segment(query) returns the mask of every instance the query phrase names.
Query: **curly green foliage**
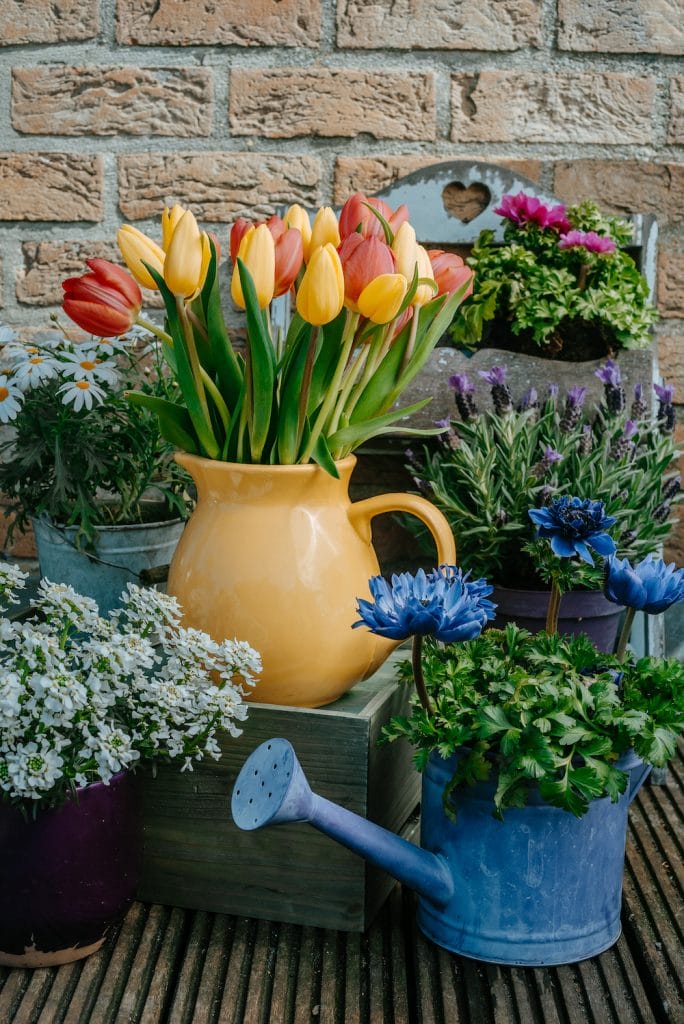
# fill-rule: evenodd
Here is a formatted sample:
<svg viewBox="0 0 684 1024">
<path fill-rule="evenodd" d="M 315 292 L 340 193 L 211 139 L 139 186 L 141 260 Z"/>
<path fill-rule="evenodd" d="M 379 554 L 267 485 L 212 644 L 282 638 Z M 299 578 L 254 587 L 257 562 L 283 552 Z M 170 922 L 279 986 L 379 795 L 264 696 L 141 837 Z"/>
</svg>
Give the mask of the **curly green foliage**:
<svg viewBox="0 0 684 1024">
<path fill-rule="evenodd" d="M 650 414 L 641 418 L 631 444 L 620 445 L 629 412 L 612 413 L 604 406 L 583 409 L 576 426 L 568 430 L 564 420 L 565 400 L 551 397 L 538 409 L 498 414 L 489 409 L 469 422 L 452 421 L 452 433 L 436 445 L 424 447 L 422 455 L 409 467 L 421 486 L 447 518 L 457 541 L 459 563 L 474 574 L 507 586 L 536 586 L 549 580 L 544 556 L 549 554 L 549 545 L 532 545 L 535 532 L 527 511 L 563 494 L 604 501 L 607 514 L 618 520 L 611 531 L 621 557 L 638 560 L 654 550 L 673 527 L 668 508 L 680 500 L 680 493 L 664 498 L 663 490 L 669 486 L 668 468 L 678 454 L 671 434 L 661 432 L 661 426 Z M 565 560 L 563 588 L 600 585 L 600 570 L 574 560 Z M 549 465 L 544 464 L 544 453 L 548 446 L 563 455 L 562 460 Z M 407 517 L 406 526 L 427 542 L 425 530 Z"/>
<path fill-rule="evenodd" d="M 148 504 L 142 498 L 153 499 L 154 519 L 187 515 L 188 503 L 184 494 L 189 478 L 173 460 L 173 448 L 161 435 L 157 417 L 151 412 L 126 400 L 125 393 L 134 386 L 150 394 L 171 397 L 173 386 L 164 375 L 161 365 L 148 374 L 140 356 L 131 353 L 116 385 L 106 385 L 107 399 L 101 404 L 75 412 L 57 392 L 63 381 L 59 378 L 46 381 L 26 393 L 21 411 L 14 423 L 14 435 L 0 445 L 0 489 L 7 498 L 7 514 L 13 517 L 11 529 L 27 527 L 31 517 L 49 516 L 55 523 L 78 526 L 78 544 L 91 546 L 96 526 L 146 522 Z"/>
<path fill-rule="evenodd" d="M 595 203 L 585 202 L 566 211 L 573 228 L 611 237 L 619 247 L 611 254 L 596 254 L 581 248 L 559 249 L 557 231 L 530 223 L 519 225 L 506 221 L 503 244 L 497 244 L 492 230 L 481 231 L 467 262 L 475 271 L 473 294 L 461 305 L 451 330 L 454 343 L 469 348 L 479 347 L 489 321 L 503 323 L 512 334 L 529 336 L 539 347 L 562 344 L 558 328 L 590 326 L 607 342 L 609 348 L 645 348 L 651 343 L 650 329 L 658 314 L 650 302 L 647 282 L 624 247 L 630 243 L 632 230 L 626 221 L 602 215 Z"/>
<path fill-rule="evenodd" d="M 533 790 L 549 803 L 582 817 L 592 799 L 609 797 L 615 802 L 627 786 L 628 775 L 616 766 L 618 758 L 632 748 L 648 764 L 663 765 L 674 752 L 677 737 L 684 729 L 684 667 L 678 660 L 660 661 L 649 657 L 624 666 L 611 655 L 598 654 L 586 636 L 564 637 L 542 633 L 534 636 L 512 624 L 504 630 L 490 630 L 476 639 L 462 644 L 443 645 L 430 639 L 423 649 L 423 671 L 435 714 L 430 717 L 414 695 L 410 717 L 395 717 L 383 731 L 384 740 L 408 739 L 416 748 L 415 763 L 423 771 L 432 751 L 447 759 L 457 754 L 454 774 L 444 794 L 445 808 L 453 815 L 451 798 L 456 789 L 487 780 L 493 784 L 493 813 L 499 818 L 507 808 L 524 806 Z M 400 674 L 407 683 L 412 679 L 409 662 L 400 665 Z M 617 673 L 624 671 L 622 683 Z"/>
</svg>

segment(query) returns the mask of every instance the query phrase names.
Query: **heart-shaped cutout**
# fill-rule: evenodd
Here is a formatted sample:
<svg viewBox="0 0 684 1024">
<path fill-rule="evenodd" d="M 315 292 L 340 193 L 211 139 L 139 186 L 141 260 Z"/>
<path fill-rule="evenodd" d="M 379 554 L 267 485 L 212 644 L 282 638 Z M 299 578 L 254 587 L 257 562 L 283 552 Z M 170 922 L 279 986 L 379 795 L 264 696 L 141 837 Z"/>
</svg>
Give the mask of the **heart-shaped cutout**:
<svg viewBox="0 0 684 1024">
<path fill-rule="evenodd" d="M 454 182 L 447 185 L 442 192 L 443 205 L 448 215 L 455 218 L 466 224 L 474 219 L 487 208 L 491 200 L 491 193 L 488 187 L 482 183 L 476 183 L 466 186 L 459 182 Z"/>
</svg>

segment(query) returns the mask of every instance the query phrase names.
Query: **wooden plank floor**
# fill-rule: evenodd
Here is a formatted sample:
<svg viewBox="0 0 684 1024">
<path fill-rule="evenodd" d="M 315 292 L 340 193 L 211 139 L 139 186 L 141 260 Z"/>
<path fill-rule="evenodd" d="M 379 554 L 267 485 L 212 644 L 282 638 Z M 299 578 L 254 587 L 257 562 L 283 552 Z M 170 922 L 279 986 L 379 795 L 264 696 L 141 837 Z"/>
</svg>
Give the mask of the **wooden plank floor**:
<svg viewBox="0 0 684 1024">
<path fill-rule="evenodd" d="M 491 1024 L 654 1024 L 684 1022 L 682 935 L 682 881 L 683 763 L 681 757 L 669 772 L 667 785 L 643 787 L 632 808 L 624 887 L 622 936 L 610 952 L 576 965 L 549 969 L 500 968 L 450 955 L 423 938 L 413 925 L 414 897 L 397 886 L 373 926 L 363 936 L 136 903 L 107 947 L 85 961 L 60 968 L 33 971 L 0 969 L 0 1024 Z"/>
</svg>

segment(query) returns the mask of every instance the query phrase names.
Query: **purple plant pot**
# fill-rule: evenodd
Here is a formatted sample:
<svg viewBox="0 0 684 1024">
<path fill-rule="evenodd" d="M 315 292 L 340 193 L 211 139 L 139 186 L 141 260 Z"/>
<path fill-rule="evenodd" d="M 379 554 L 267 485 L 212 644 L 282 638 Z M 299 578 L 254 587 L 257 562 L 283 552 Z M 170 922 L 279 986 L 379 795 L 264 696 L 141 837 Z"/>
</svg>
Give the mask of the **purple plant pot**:
<svg viewBox="0 0 684 1024">
<path fill-rule="evenodd" d="M 607 600 L 600 591 L 571 591 L 562 597 L 557 631 L 564 635 L 576 635 L 582 633 L 587 634 L 598 650 L 608 653 L 614 652 L 621 615 L 624 609 Z M 497 614 L 492 626 L 501 628 L 512 621 L 533 633 L 537 633 L 545 628 L 549 591 L 514 589 L 495 586 L 491 599 L 497 604 Z"/>
<path fill-rule="evenodd" d="M 0 964 L 14 967 L 38 967 L 53 966 L 81 959 L 100 948 L 112 926 L 120 919 L 134 897 L 139 874 L 141 851 L 141 831 L 136 782 L 130 773 L 123 772 L 113 777 L 108 786 L 98 782 L 78 790 L 78 799 L 54 809 L 40 811 L 35 819 L 26 820 L 18 809 L 0 804 Z"/>
</svg>

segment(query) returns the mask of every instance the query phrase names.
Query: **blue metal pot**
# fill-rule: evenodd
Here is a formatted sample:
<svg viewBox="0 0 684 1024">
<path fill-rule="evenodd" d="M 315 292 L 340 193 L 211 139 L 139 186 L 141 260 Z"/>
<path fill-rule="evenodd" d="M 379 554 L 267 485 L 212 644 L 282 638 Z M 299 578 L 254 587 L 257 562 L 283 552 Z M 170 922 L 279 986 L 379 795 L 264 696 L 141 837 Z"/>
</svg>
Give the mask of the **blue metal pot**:
<svg viewBox="0 0 684 1024">
<path fill-rule="evenodd" d="M 651 769 L 632 755 L 626 755 L 617 765 L 630 773 L 630 786 L 615 805 L 607 798 L 594 801 L 582 819 L 545 803 L 533 792 L 526 808 L 506 810 L 504 822 L 492 818 L 493 783 L 481 784 L 456 793 L 457 821 L 452 823 L 443 812 L 442 792 L 454 772 L 456 760 L 432 755 L 423 782 L 421 849 L 311 791 L 289 742 L 274 738 L 256 748 L 243 767 L 233 790 L 232 811 L 236 825 L 245 830 L 291 821 L 306 821 L 392 874 L 419 894 L 418 925 L 429 938 L 452 952 L 484 961 L 511 965 L 540 966 L 569 963 L 591 957 L 610 947 L 620 935 L 620 907 L 628 806 Z"/>
</svg>

